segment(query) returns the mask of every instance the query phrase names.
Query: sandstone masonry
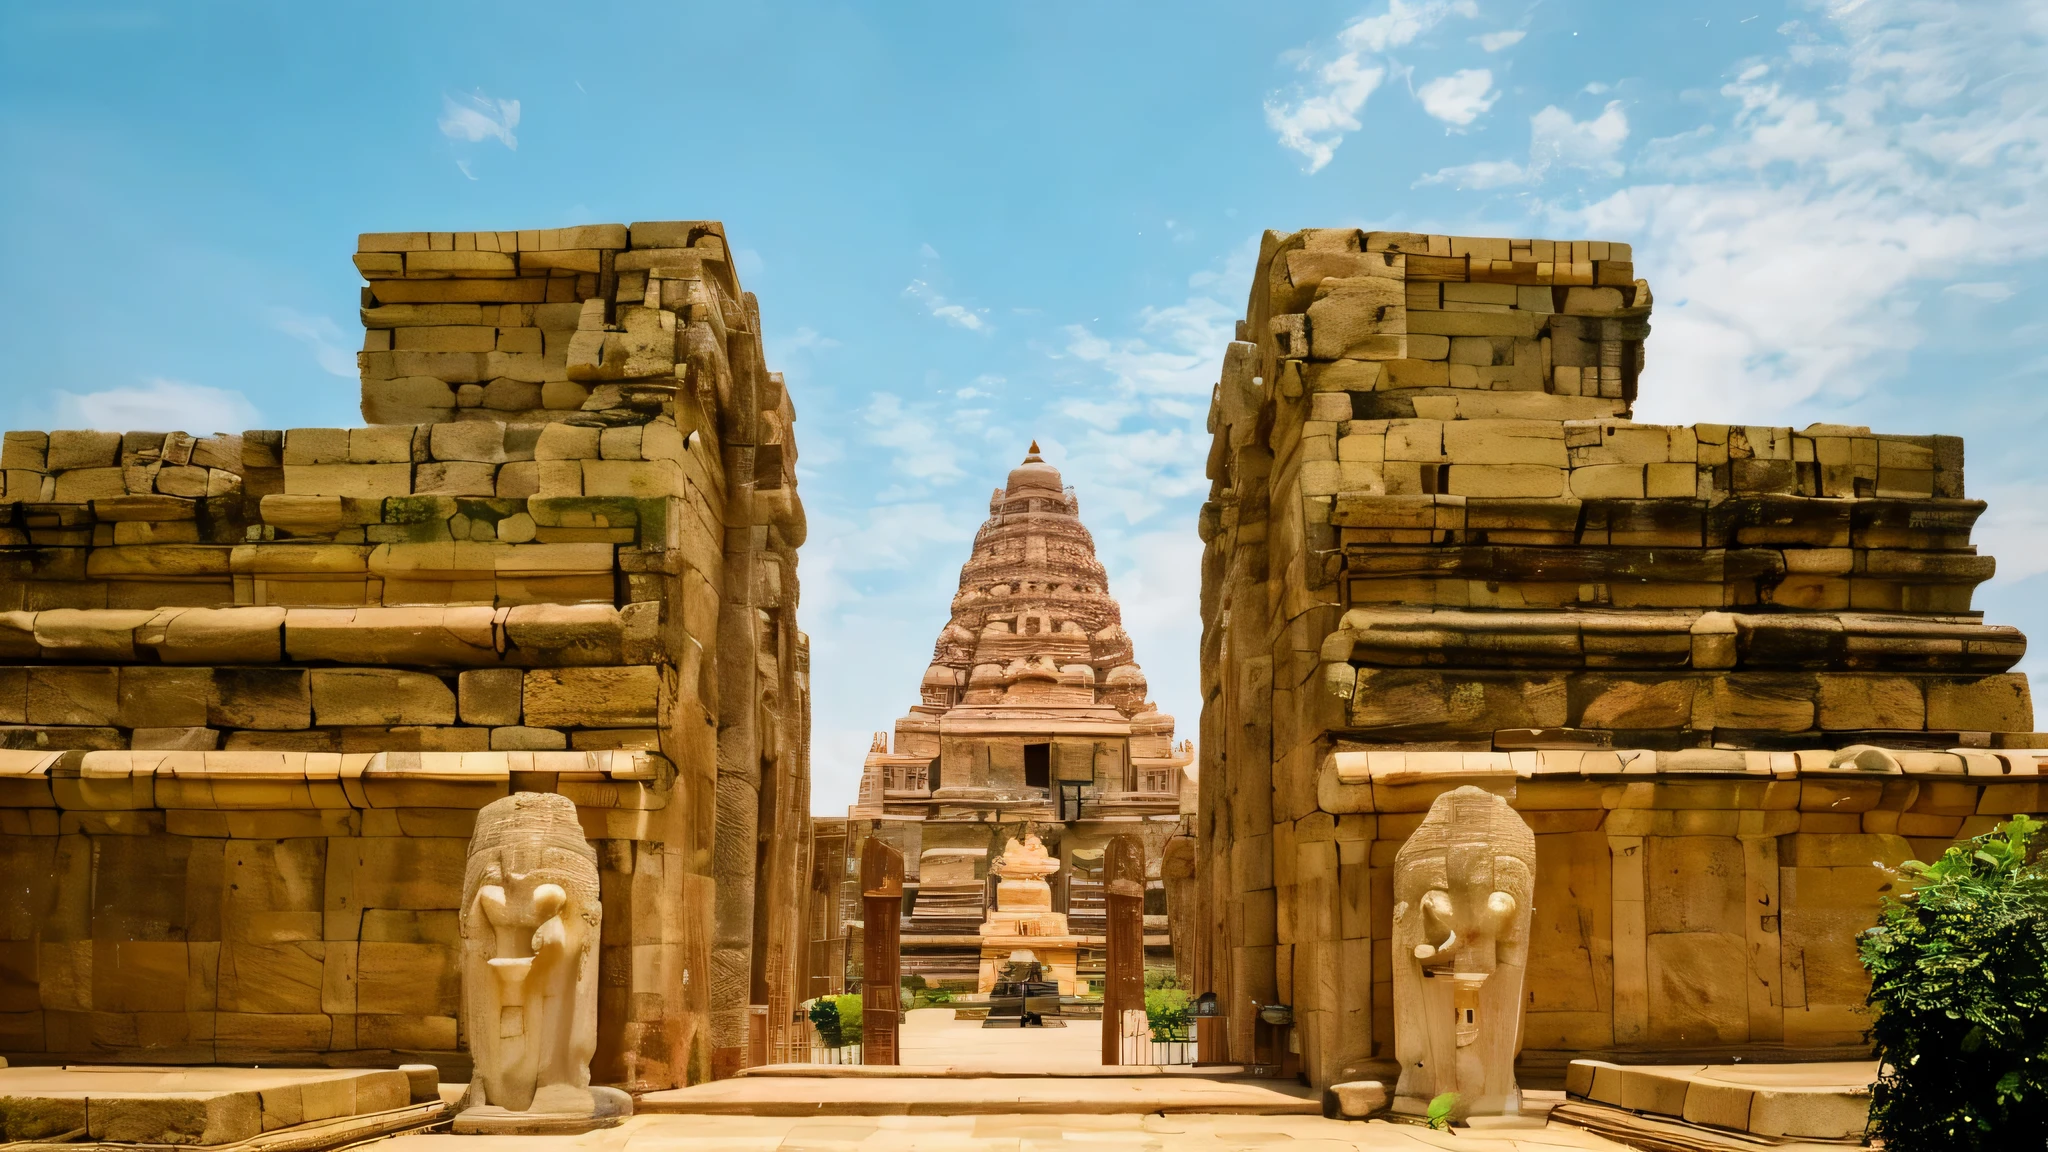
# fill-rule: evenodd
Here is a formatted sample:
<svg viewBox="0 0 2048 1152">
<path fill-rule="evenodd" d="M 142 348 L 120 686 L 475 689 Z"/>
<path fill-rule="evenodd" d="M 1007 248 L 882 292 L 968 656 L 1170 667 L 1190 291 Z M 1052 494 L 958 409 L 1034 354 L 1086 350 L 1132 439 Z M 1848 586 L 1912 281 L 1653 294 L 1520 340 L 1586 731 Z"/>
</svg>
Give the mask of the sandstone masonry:
<svg viewBox="0 0 2048 1152">
<path fill-rule="evenodd" d="M 1391 866 L 1436 795 L 1467 782 L 1506 793 L 1537 834 L 1538 868 L 1522 1040 L 1525 1067 L 1603 1051 L 1668 1059 L 1860 1052 L 1865 981 L 1854 950 L 1897 861 L 1931 855 L 2015 812 L 2042 812 L 2033 717 L 2018 631 L 1984 622 L 1969 598 L 1994 567 L 1969 544 L 1982 503 L 1964 496 L 1962 443 L 1954 437 L 1878 435 L 1863 427 L 1653 426 L 1631 422 L 1652 298 L 1625 244 L 1432 236 L 1343 229 L 1265 235 L 1239 340 L 1228 347 L 1210 416 L 1212 497 L 1202 510 L 1204 647 L 1199 844 L 1175 919 L 1207 926 L 1181 964 L 1223 1000 L 1230 1022 L 1205 1059 L 1281 1061 L 1292 1045 L 1317 1084 L 1392 1072 Z M 1293 1007 L 1291 1039 L 1257 1021 L 1259 1004 Z"/>
<path fill-rule="evenodd" d="M 354 1064 L 421 1055 L 463 1080 L 457 916 L 465 847 L 479 807 L 514 790 L 567 794 L 598 852 L 604 910 L 595 1081 L 640 1090 L 694 1082 L 779 1053 L 801 958 L 808 832 L 808 642 L 796 628 L 796 550 L 803 538 L 789 395 L 762 361 L 758 304 L 739 287 L 716 222 L 657 222 L 515 232 L 370 234 L 361 238 L 364 427 L 223 433 L 7 432 L 0 471 L 0 875 L 0 1053 L 23 1060 Z"/>
</svg>

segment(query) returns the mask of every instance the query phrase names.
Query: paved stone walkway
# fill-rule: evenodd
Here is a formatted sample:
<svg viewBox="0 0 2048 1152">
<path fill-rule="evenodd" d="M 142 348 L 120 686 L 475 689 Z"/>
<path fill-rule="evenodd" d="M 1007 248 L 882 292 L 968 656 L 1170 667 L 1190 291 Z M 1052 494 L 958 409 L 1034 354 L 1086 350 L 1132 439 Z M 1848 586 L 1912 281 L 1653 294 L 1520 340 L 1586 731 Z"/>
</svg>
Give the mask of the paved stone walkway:
<svg viewBox="0 0 2048 1152">
<path fill-rule="evenodd" d="M 1357 1123 L 1306 1116 L 1035 1116 L 991 1115 L 970 1117 L 776 1118 L 729 1116 L 639 1116 L 619 1128 L 570 1137 L 405 1136 L 378 1144 L 377 1152 L 799 1152 L 1050 1152 L 1054 1149 L 1153 1150 L 1160 1152 L 1247 1150 L 1279 1152 L 1430 1152 L 1554 1152 L 1559 1149 L 1628 1152 L 1626 1147 L 1562 1125 L 1513 1132 L 1456 1134 L 1382 1122 Z"/>
</svg>

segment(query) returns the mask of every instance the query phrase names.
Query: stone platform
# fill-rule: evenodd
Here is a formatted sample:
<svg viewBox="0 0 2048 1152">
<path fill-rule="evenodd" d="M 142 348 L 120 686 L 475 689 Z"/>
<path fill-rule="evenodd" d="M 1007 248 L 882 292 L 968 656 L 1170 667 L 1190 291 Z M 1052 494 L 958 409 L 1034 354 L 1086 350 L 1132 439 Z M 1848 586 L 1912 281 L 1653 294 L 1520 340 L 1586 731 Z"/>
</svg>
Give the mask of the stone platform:
<svg viewBox="0 0 2048 1152">
<path fill-rule="evenodd" d="M 908 1075 L 751 1076 L 646 1094 L 636 1104 L 642 1114 L 739 1115 L 762 1117 L 822 1116 L 867 1117 L 907 1116 L 1219 1114 L 1272 1116 L 1321 1114 L 1320 1096 L 1289 1082 L 1185 1075 L 1005 1076 Z"/>
<path fill-rule="evenodd" d="M 1869 1085 L 1878 1075 L 1875 1061 L 1795 1064 L 1663 1065 L 1624 1065 L 1580 1059 L 1569 1066 L 1567 1084 L 1570 1102 L 1553 1113 L 1560 1119 L 1653 1148 L 1687 1152 L 1694 1148 L 1782 1146 L 1789 1140 L 1849 1145 L 1859 1144 L 1866 1125 L 1870 1100 Z"/>
<path fill-rule="evenodd" d="M 73 1150 L 89 1143 L 263 1149 L 272 1152 L 308 1152 L 426 1127 L 444 1120 L 448 1111 L 435 1082 L 434 1070 L 179 1068 L 139 1066 L 0 1067 L 0 1124 L 11 1149 L 64 1146 Z"/>
<path fill-rule="evenodd" d="M 911 1149 L 943 1149 L 947 1152 L 1027 1152 L 1079 1144 L 1102 1150 L 1228 1150 L 1277 1147 L 1328 1152 L 1350 1149 L 1390 1152 L 1462 1149 L 1483 1152 L 1627 1152 L 1624 1146 L 1579 1130 L 1556 1125 L 1541 1130 L 1495 1134 L 1437 1133 L 1416 1126 L 1329 1120 L 1316 1116 L 1122 1115 L 1022 1115 L 841 1117 L 637 1116 L 617 1128 L 578 1137 L 464 1137 L 416 1134 L 379 1144 L 376 1152 L 472 1152 L 487 1138 L 494 1152 L 723 1152 L 736 1148 L 788 1152 L 829 1148 L 849 1152 L 893 1152 Z"/>
</svg>

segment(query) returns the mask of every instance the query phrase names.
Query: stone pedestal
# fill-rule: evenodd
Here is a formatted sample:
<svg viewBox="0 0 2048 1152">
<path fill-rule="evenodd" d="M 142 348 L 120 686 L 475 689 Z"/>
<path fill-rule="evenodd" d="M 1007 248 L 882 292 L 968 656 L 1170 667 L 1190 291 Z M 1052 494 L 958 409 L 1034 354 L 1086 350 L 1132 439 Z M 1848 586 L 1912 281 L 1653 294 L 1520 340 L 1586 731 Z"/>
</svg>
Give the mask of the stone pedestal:
<svg viewBox="0 0 2048 1152">
<path fill-rule="evenodd" d="M 979 991 L 984 994 L 991 992 L 1004 965 L 1016 951 L 1030 951 L 1064 996 L 1077 994 L 1077 961 L 1081 938 L 1070 933 L 1065 914 L 1053 911 L 1048 877 L 1060 868 L 1035 834 L 1027 834 L 1022 842 L 1012 838 L 991 868 L 999 877 L 996 905 L 980 928 L 982 953 L 979 974 Z"/>
</svg>

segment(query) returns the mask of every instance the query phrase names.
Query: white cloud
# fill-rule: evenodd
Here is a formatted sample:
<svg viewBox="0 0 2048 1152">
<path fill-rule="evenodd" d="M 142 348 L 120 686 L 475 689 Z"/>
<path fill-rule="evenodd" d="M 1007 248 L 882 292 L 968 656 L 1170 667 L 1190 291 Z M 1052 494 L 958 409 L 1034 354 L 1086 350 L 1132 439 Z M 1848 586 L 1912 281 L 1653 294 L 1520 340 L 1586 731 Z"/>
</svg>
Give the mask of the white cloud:
<svg viewBox="0 0 2048 1152">
<path fill-rule="evenodd" d="M 1494 53 L 1515 45 L 1525 38 L 1526 32 L 1522 30 L 1503 30 L 1480 35 L 1474 39 L 1485 52 Z"/>
<path fill-rule="evenodd" d="M 1628 121 L 1619 101 L 1608 103 L 1600 115 L 1580 122 L 1558 107 L 1548 106 L 1531 118 L 1531 167 L 1541 172 L 1555 165 L 1586 170 L 1612 177 L 1621 175 L 1623 167 L 1615 157 L 1629 134 Z"/>
<path fill-rule="evenodd" d="M 348 348 L 348 338 L 337 324 L 328 317 L 305 314 L 282 306 L 270 309 L 272 328 L 305 344 L 313 353 L 315 360 L 324 371 L 339 377 L 357 379 L 358 371 L 354 352 Z"/>
<path fill-rule="evenodd" d="M 888 466 L 914 481 L 955 480 L 966 474 L 961 467 L 962 433 L 975 433 L 975 426 L 958 427 L 967 412 L 950 412 L 954 426 L 946 428 L 930 404 L 903 404 L 903 398 L 890 392 L 876 392 L 859 416 L 869 425 L 865 440 L 872 445 L 893 451 Z"/>
<path fill-rule="evenodd" d="M 1419 5 L 1390 0 L 1386 12 L 1356 20 L 1337 35 L 1342 52 L 1318 64 L 1313 53 L 1300 53 L 1297 66 L 1311 78 L 1293 89 L 1290 100 L 1270 95 L 1265 104 L 1266 123 L 1278 134 L 1281 145 L 1306 157 L 1308 173 L 1319 171 L 1333 159 L 1346 134 L 1362 128 L 1357 115 L 1388 73 L 1388 65 L 1378 58 L 1392 48 L 1405 46 L 1452 14 L 1468 18 L 1478 15 L 1474 0 L 1429 0 Z"/>
<path fill-rule="evenodd" d="M 1510 160 L 1480 161 L 1442 169 L 1416 180 L 1417 185 L 1449 183 L 1467 189 L 1488 189 L 1518 184 L 1539 183 L 1558 167 L 1578 170 L 1609 178 L 1621 176 L 1625 168 L 1617 156 L 1629 133 L 1628 121 L 1619 101 L 1610 102 L 1598 116 L 1580 122 L 1556 105 L 1547 106 L 1532 117 L 1529 158 L 1526 165 Z"/>
<path fill-rule="evenodd" d="M 1427 0 L 1419 4 L 1405 3 L 1401 0 L 1390 0 L 1387 11 L 1377 16 L 1362 17 L 1340 32 L 1339 41 L 1349 50 L 1382 53 L 1391 48 L 1405 46 L 1452 14 L 1468 18 L 1477 17 L 1477 5 L 1471 0 Z"/>
<path fill-rule="evenodd" d="M 1493 78 L 1489 69 L 1466 69 L 1425 82 L 1417 92 L 1426 112 L 1431 116 L 1453 126 L 1468 126 L 1493 106 L 1500 94 L 1492 90 Z"/>
<path fill-rule="evenodd" d="M 1989 303 L 2000 303 L 2013 297 L 2016 293 L 2014 286 L 2007 282 L 1962 282 L 1948 285 L 1944 290 L 1949 293 Z"/>
<path fill-rule="evenodd" d="M 220 432 L 240 432 L 260 423 L 260 414 L 243 393 L 163 378 L 148 378 L 139 386 L 79 394 L 61 391 L 56 395 L 58 423 L 63 427 L 121 431 L 140 430 L 183 431 L 202 436 Z"/>
<path fill-rule="evenodd" d="M 514 131 L 520 122 L 521 104 L 517 99 L 494 99 L 478 92 L 457 97 L 444 95 L 442 115 L 438 122 L 441 133 L 450 138 L 476 143 L 489 138 L 498 140 L 509 150 L 517 150 L 517 139 Z"/>
<path fill-rule="evenodd" d="M 948 300 L 932 289 L 928 283 L 922 280 L 913 280 L 904 290 L 904 294 L 920 302 L 931 315 L 957 327 L 976 332 L 986 333 L 993 330 L 985 317 L 985 310 L 974 310 Z"/>
<path fill-rule="evenodd" d="M 956 391 L 955 396 L 962 400 L 993 397 L 1007 382 L 1007 378 L 999 374 L 985 373 L 976 376 L 966 385 Z"/>
<path fill-rule="evenodd" d="M 1766 418 L 1814 399 L 1840 403 L 1899 370 L 1924 336 L 1914 317 L 1915 303 L 1944 282 L 1965 298 L 1993 301 L 2008 288 L 1994 270 L 2048 257 L 2048 78 L 2037 67 L 2048 33 L 2048 10 L 2021 2 L 1875 0 L 1826 9 L 1827 24 L 1798 30 L 1786 58 L 1749 66 L 1722 90 L 1734 111 L 1721 128 L 1658 141 L 1638 170 L 1663 179 L 1626 187 L 1555 219 L 1580 234 L 1637 240 L 1638 264 L 1651 257 L 1658 305 L 1639 415 Z"/>
</svg>

